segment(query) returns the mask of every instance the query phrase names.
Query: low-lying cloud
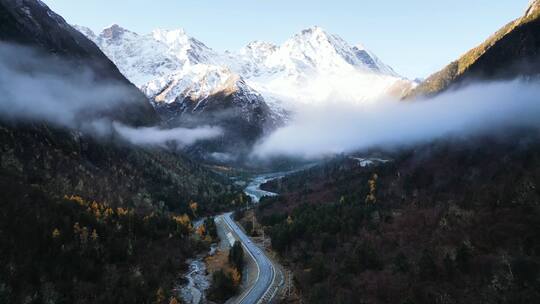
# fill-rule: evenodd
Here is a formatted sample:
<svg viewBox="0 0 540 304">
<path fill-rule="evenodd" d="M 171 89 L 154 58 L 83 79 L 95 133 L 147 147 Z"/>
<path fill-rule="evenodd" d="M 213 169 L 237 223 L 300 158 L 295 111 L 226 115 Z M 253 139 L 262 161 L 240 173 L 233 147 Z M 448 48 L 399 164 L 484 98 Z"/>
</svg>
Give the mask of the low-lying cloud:
<svg viewBox="0 0 540 304">
<path fill-rule="evenodd" d="M 413 102 L 395 101 L 384 101 L 362 105 L 355 105 L 337 101 L 320 107 L 305 108 L 297 114 L 290 124 L 275 131 L 256 145 L 252 154 L 261 158 L 279 156 L 286 156 L 310 158 L 316 158 L 330 154 L 351 152 L 376 146 L 395 146 L 423 142 L 449 135 L 472 135 L 484 132 L 497 132 L 510 127 L 540 127 L 540 86 L 536 83 L 516 81 L 472 85 L 457 91 L 448 92 L 431 99 Z"/>
<path fill-rule="evenodd" d="M 136 128 L 117 122 L 103 114 L 121 110 L 125 107 L 133 106 L 133 100 L 140 100 L 136 90 L 125 84 L 114 80 L 100 81 L 99 75 L 95 75 L 92 70 L 68 60 L 60 59 L 27 47 L 0 42 L 0 118 L 15 121 L 44 121 L 54 125 L 76 129 L 101 137 L 113 134 L 118 134 L 131 143 L 142 145 L 162 145 L 169 142 L 174 142 L 182 146 L 191 145 L 197 141 L 215 137 L 221 135 L 221 128 L 207 126 L 192 128 L 183 128 L 165 129 L 157 127 Z"/>
<path fill-rule="evenodd" d="M 113 125 L 115 130 L 123 137 L 134 144 L 141 145 L 162 145 L 169 142 L 174 142 L 182 146 L 186 146 L 191 145 L 197 141 L 214 138 L 223 134 L 222 128 L 210 126 L 203 126 L 191 129 L 185 128 L 162 129 L 157 127 L 146 127 L 132 128 L 119 123 L 114 123 Z"/>
<path fill-rule="evenodd" d="M 0 43 L 0 112 L 2 116 L 18 120 L 44 120 L 58 125 L 69 126 L 75 126 L 81 121 L 133 99 L 133 92 L 125 85 L 114 82 L 100 82 L 89 68 L 82 66 L 75 66 L 73 62 L 63 60 L 43 54 L 30 48 L 4 43 Z"/>
</svg>

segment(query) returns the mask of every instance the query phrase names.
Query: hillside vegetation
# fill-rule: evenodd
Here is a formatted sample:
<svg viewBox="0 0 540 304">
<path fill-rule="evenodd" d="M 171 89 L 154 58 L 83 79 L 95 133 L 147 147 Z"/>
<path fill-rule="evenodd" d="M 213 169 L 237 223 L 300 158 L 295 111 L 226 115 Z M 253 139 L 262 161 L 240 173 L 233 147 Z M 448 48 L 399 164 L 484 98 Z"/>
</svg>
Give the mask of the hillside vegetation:
<svg viewBox="0 0 540 304">
<path fill-rule="evenodd" d="M 20 121 L 2 116 L 0 120 L 0 237 L 0 303 L 170 303 L 174 285 L 180 282 L 179 274 L 185 269 L 185 261 L 204 246 L 189 237 L 192 219 L 223 210 L 228 210 L 246 197 L 226 179 L 179 153 L 155 147 L 142 147 L 129 144 L 113 133 L 97 138 L 78 129 L 69 129 L 50 122 L 35 120 Z M 34 0 L 8 1 L 0 0 L 0 43 L 15 43 L 74 65 L 75 69 L 89 68 L 100 81 L 118 83 L 125 86 L 131 100 L 102 112 L 100 116 L 135 127 L 155 125 L 160 121 L 148 101 L 93 44 L 42 3 Z M 19 71 L 31 76 L 34 71 L 31 66 L 23 66 Z"/>
<path fill-rule="evenodd" d="M 450 87 L 468 83 L 469 81 L 511 79 L 520 76 L 534 76 L 540 73 L 539 65 L 540 47 L 540 6 L 536 0 L 523 16 L 507 24 L 478 46 L 472 49 L 440 71 L 433 74 L 408 94 L 406 98 L 435 95 L 446 90 Z"/>
<path fill-rule="evenodd" d="M 389 155 L 393 161 L 363 168 L 356 159 L 339 158 L 327 164 L 270 183 L 264 188 L 282 193 L 280 197 L 264 199 L 256 213 L 272 240 L 272 246 L 294 270 L 295 278 L 308 303 L 534 303 L 540 301 L 540 170 L 540 147 L 535 134 L 533 137 L 502 141 L 479 137 L 466 143 L 460 140 L 436 143 Z"/>
</svg>

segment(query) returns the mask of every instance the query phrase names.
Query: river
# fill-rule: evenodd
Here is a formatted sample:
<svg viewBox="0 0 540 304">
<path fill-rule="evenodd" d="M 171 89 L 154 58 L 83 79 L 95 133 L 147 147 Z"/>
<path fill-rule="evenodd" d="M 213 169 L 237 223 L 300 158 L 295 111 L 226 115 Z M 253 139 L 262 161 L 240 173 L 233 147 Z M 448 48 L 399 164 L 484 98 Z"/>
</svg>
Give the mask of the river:
<svg viewBox="0 0 540 304">
<path fill-rule="evenodd" d="M 263 174 L 253 177 L 251 181 L 247 185 L 244 191 L 249 197 L 251 197 L 253 202 L 258 203 L 263 196 L 274 196 L 278 194 L 260 189 L 261 185 L 271 180 L 279 178 L 284 176 L 289 172 L 277 172 L 275 173 Z"/>
<path fill-rule="evenodd" d="M 207 303 L 206 298 L 206 292 L 210 286 L 210 278 L 206 272 L 206 266 L 203 259 L 207 256 L 214 254 L 217 245 L 212 245 L 210 252 L 204 256 L 204 254 L 188 261 L 189 266 L 189 270 L 184 274 L 184 278 L 189 282 L 177 288 L 177 292 L 185 303 L 192 304 L 202 304 Z M 254 203 L 258 203 L 263 196 L 274 196 L 278 194 L 260 189 L 260 186 L 268 181 L 279 178 L 291 173 L 298 171 L 297 169 L 292 171 L 276 172 L 257 175 L 251 178 L 244 190 L 247 195 L 251 197 Z M 196 223 L 203 223 L 200 220 Z"/>
</svg>

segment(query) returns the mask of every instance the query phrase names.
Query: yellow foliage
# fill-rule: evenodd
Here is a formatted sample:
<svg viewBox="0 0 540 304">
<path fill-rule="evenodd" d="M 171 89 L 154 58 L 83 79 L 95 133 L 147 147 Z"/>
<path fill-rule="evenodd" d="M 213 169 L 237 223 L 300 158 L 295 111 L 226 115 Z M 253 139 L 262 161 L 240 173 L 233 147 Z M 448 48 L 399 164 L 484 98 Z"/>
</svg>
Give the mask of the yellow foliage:
<svg viewBox="0 0 540 304">
<path fill-rule="evenodd" d="M 195 217 L 196 215 L 196 214 L 198 207 L 198 203 L 197 203 L 193 201 L 191 201 L 189 205 L 192 212 Z"/>
<path fill-rule="evenodd" d="M 235 268 L 234 268 L 231 273 L 231 275 L 233 282 L 234 285 L 237 286 L 240 284 L 241 280 L 241 273 Z"/>
<path fill-rule="evenodd" d="M 378 174 L 374 173 L 371 178 L 372 179 L 368 180 L 369 192 L 367 196 L 366 195 L 365 203 L 368 204 L 372 204 L 376 202 L 377 201 L 376 196 L 376 192 L 377 186 L 376 182 L 378 178 Z"/>
<path fill-rule="evenodd" d="M 85 206 L 86 204 L 85 200 L 82 197 L 75 195 L 68 196 L 66 195 L 65 194 L 64 199 L 72 201 L 82 206 Z"/>
<path fill-rule="evenodd" d="M 94 228 L 91 235 L 91 239 L 95 242 L 98 242 L 96 241 L 100 238 L 99 237 L 96 230 Z"/>
<path fill-rule="evenodd" d="M 206 235 L 206 232 L 205 225 L 200 225 L 197 229 L 196 233 L 202 238 Z"/>
<path fill-rule="evenodd" d="M 113 214 L 112 208 L 111 210 L 106 203 L 100 203 L 96 201 L 92 201 L 91 203 L 85 200 L 81 197 L 77 195 L 72 195 L 70 196 L 64 195 L 64 199 L 74 202 L 80 205 L 81 206 L 87 207 L 86 210 L 88 213 L 93 214 L 96 218 L 100 219 L 106 210 L 106 217 L 107 217 Z"/>
<path fill-rule="evenodd" d="M 114 211 L 109 207 L 107 208 L 106 209 L 104 213 L 105 218 L 112 216 L 114 213 Z"/>
<path fill-rule="evenodd" d="M 128 210 L 127 208 L 118 207 L 116 211 L 117 211 L 117 215 L 119 216 L 123 216 L 127 215 L 129 211 Z"/>
<path fill-rule="evenodd" d="M 154 216 L 155 218 L 155 214 L 156 213 L 152 212 L 148 215 L 144 216 L 143 220 L 146 222 L 153 218 Z"/>
<path fill-rule="evenodd" d="M 289 225 L 293 223 L 293 221 L 291 216 L 290 214 L 287 218 L 287 224 L 289 224 Z"/>
<path fill-rule="evenodd" d="M 178 224 L 188 228 L 191 229 L 192 225 L 191 226 L 191 221 L 188 215 L 186 214 L 185 214 L 178 216 L 174 216 L 172 217 L 174 221 Z"/>
<path fill-rule="evenodd" d="M 180 303 L 175 297 L 171 297 L 170 302 L 169 300 L 169 304 L 180 304 Z"/>
<path fill-rule="evenodd" d="M 156 292 L 156 301 L 154 302 L 158 303 L 162 303 L 165 299 L 165 293 L 163 289 L 163 288 L 160 287 Z"/>
<path fill-rule="evenodd" d="M 59 238 L 61 234 L 58 228 L 54 228 L 52 234 L 53 239 L 57 239 Z"/>
</svg>

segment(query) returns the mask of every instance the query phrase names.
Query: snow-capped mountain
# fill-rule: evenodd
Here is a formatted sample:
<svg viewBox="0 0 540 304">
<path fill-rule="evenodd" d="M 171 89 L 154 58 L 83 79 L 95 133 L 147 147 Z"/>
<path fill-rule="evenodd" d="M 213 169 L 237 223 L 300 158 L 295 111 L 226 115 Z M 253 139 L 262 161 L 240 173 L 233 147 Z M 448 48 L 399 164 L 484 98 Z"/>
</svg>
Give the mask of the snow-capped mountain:
<svg viewBox="0 0 540 304">
<path fill-rule="evenodd" d="M 314 27 L 303 30 L 279 46 L 261 42 L 251 43 L 236 54 L 228 54 L 231 69 L 243 76 L 252 87 L 262 93 L 265 99 L 282 101 L 284 107 L 292 107 L 309 103 L 340 102 L 351 102 L 355 103 L 373 101 L 386 95 L 400 95 L 402 91 L 415 84 L 399 76 L 392 68 L 385 64 L 372 53 L 362 46 L 352 46 L 338 36 L 330 34 L 319 27 Z"/>
<path fill-rule="evenodd" d="M 368 50 L 360 45 L 352 46 L 337 35 L 330 34 L 319 27 L 314 27 L 303 30 L 279 46 L 259 41 L 252 42 L 237 52 L 218 53 L 199 41 L 189 36 L 182 30 L 156 30 L 148 34 L 140 35 L 124 29 L 115 24 L 96 35 L 86 28 L 78 27 L 80 31 L 95 42 L 113 62 L 119 66 L 120 71 L 143 91 L 146 95 L 157 103 L 169 103 L 189 98 L 205 98 L 220 91 L 233 75 L 244 82 L 249 90 L 259 92 L 275 112 L 283 113 L 285 109 L 292 109 L 296 106 L 308 103 L 339 102 L 366 102 L 375 100 L 389 94 L 398 94 L 415 84 L 401 77 Z"/>
<path fill-rule="evenodd" d="M 224 153 L 236 151 L 241 147 L 246 151 L 258 138 L 276 127 L 281 121 L 281 117 L 269 108 L 262 95 L 250 87 L 241 76 L 222 63 L 226 56 L 217 53 L 199 41 L 189 36 L 182 30 L 155 30 L 148 34 L 140 35 L 113 24 L 98 34 L 93 33 L 90 29 L 78 26 L 78 30 L 92 40 L 110 59 L 116 63 L 120 71 L 137 86 L 151 101 L 155 109 L 168 124 L 188 126 L 207 124 L 220 126 L 225 130 L 224 135 L 215 142 L 210 144 L 199 152 Z"/>
<path fill-rule="evenodd" d="M 257 43 L 248 45 L 251 52 L 243 51 L 246 53 L 256 54 L 255 58 L 262 58 L 261 62 L 266 69 L 266 73 L 272 73 L 284 71 L 288 74 L 300 77 L 313 76 L 317 74 L 333 74 L 345 71 L 376 72 L 393 76 L 397 76 L 391 68 L 385 65 L 377 58 L 362 47 L 352 47 L 340 37 L 326 32 L 321 27 L 313 27 L 304 30 L 294 36 L 279 47 L 273 47 L 270 45 Z"/>
<path fill-rule="evenodd" d="M 92 40 L 118 67 L 122 73 L 137 86 L 141 87 L 159 77 L 165 77 L 177 72 L 185 67 L 208 62 L 217 55 L 201 42 L 188 36 L 181 30 L 166 31 L 158 29 L 149 34 L 141 35 L 125 29 L 115 24 L 105 29 L 98 35 L 94 34 L 91 30 L 85 27 L 75 26 L 78 30 Z"/>
</svg>

